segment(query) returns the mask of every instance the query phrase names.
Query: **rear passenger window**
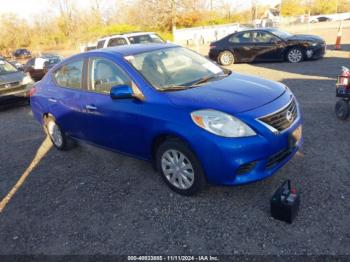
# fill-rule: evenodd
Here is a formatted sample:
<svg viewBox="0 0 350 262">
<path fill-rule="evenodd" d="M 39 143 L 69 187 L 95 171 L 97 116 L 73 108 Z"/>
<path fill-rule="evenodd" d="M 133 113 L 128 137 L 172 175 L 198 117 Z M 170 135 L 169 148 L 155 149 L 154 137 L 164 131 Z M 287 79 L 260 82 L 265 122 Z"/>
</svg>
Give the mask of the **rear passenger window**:
<svg viewBox="0 0 350 262">
<path fill-rule="evenodd" d="M 109 47 L 122 45 L 126 45 L 127 43 L 125 39 L 120 37 L 116 38 L 111 38 L 109 41 L 108 45 Z"/>
<path fill-rule="evenodd" d="M 102 41 L 98 41 L 97 45 L 97 49 L 105 47 L 104 46 L 104 44 L 106 40 L 100 40 Z"/>
<path fill-rule="evenodd" d="M 114 86 L 121 85 L 130 85 L 131 87 L 131 82 L 128 76 L 116 65 L 112 62 L 108 60 L 101 58 L 96 58 L 92 60 L 91 67 L 91 91 L 102 93 L 110 93 L 110 89 Z"/>
<path fill-rule="evenodd" d="M 62 67 L 55 71 L 54 76 L 55 79 L 58 85 L 62 87 L 75 88 L 79 89 L 82 88 L 82 78 L 83 66 L 84 62 L 83 60 L 79 60 L 79 61 L 72 62 L 62 66 Z"/>
<path fill-rule="evenodd" d="M 229 38 L 229 42 L 234 43 L 247 43 L 251 42 L 251 34 L 250 32 L 246 32 L 244 33 L 239 33 L 235 34 L 231 37 Z"/>
</svg>

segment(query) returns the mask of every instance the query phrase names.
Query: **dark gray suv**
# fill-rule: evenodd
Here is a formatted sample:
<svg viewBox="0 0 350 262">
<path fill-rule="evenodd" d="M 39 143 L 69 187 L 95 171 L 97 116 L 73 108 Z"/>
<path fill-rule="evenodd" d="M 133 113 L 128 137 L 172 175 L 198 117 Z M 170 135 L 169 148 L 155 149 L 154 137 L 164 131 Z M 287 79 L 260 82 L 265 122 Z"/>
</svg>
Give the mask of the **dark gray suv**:
<svg viewBox="0 0 350 262">
<path fill-rule="evenodd" d="M 14 65 L 3 59 L 0 59 L 0 105 L 2 104 L 11 102 L 20 98 L 24 98 L 28 97 L 29 90 L 33 84 L 33 81 L 29 75 L 23 72 L 18 70 Z"/>
</svg>

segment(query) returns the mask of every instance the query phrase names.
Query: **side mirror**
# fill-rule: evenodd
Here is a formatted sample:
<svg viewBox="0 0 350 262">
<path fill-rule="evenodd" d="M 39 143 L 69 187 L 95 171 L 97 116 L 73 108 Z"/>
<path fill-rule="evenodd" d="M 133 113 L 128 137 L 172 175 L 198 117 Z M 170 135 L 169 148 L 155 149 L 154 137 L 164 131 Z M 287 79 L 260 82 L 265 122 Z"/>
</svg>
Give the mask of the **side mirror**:
<svg viewBox="0 0 350 262">
<path fill-rule="evenodd" d="M 128 85 L 120 85 L 112 87 L 110 91 L 110 95 L 112 99 L 122 99 L 133 98 L 134 96 L 134 94 L 132 88 Z"/>
</svg>

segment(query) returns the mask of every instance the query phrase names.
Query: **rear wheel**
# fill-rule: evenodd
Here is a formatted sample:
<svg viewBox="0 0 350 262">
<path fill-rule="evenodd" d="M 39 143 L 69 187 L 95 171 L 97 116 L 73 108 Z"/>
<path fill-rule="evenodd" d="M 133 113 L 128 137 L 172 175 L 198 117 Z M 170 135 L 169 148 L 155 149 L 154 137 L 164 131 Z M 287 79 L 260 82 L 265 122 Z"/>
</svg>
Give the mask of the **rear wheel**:
<svg viewBox="0 0 350 262">
<path fill-rule="evenodd" d="M 335 106 L 335 112 L 338 119 L 342 120 L 346 120 L 349 116 L 350 111 L 349 104 L 347 101 L 343 100 L 338 100 Z"/>
<path fill-rule="evenodd" d="M 227 66 L 233 64 L 235 62 L 234 55 L 232 52 L 228 51 L 224 51 L 219 54 L 218 59 L 219 64 L 224 65 L 222 66 Z"/>
<path fill-rule="evenodd" d="M 302 49 L 297 47 L 292 47 L 294 48 L 289 49 L 287 53 L 287 60 L 291 63 L 298 63 L 304 60 L 304 54 Z"/>
<path fill-rule="evenodd" d="M 45 125 L 44 127 L 47 134 L 55 147 L 60 150 L 67 150 L 75 146 L 75 142 L 71 138 L 67 137 L 55 120 L 53 117 L 46 117 L 45 120 Z"/>
<path fill-rule="evenodd" d="M 165 182 L 173 191 L 186 196 L 192 195 L 202 190 L 206 186 L 206 181 L 204 173 L 200 163 L 196 156 L 188 147 L 185 143 L 178 139 L 169 139 L 159 146 L 156 156 L 157 168 L 161 173 L 162 177 Z"/>
</svg>

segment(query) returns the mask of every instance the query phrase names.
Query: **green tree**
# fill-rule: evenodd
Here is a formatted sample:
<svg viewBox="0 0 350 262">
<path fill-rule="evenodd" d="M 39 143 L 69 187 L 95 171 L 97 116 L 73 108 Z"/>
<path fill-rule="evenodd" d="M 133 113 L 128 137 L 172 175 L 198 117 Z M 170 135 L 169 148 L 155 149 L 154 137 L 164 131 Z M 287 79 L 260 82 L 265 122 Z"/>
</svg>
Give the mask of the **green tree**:
<svg viewBox="0 0 350 262">
<path fill-rule="evenodd" d="M 338 13 L 349 12 L 350 12 L 350 0 L 339 0 L 338 3 L 337 9 Z"/>
<path fill-rule="evenodd" d="M 314 0 L 312 3 L 311 9 L 311 13 L 315 15 L 324 14 L 336 13 L 337 7 L 337 1 L 340 1 L 338 0 Z"/>
<path fill-rule="evenodd" d="M 300 15 L 305 13 L 305 7 L 302 0 L 282 0 L 281 3 L 281 12 L 282 16 L 295 16 Z"/>
</svg>

